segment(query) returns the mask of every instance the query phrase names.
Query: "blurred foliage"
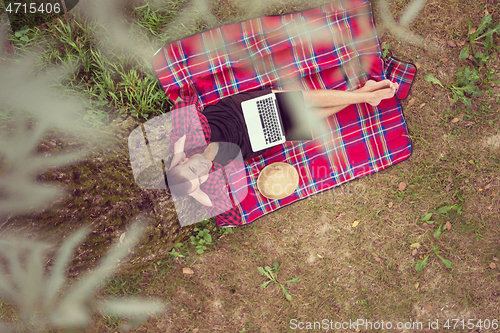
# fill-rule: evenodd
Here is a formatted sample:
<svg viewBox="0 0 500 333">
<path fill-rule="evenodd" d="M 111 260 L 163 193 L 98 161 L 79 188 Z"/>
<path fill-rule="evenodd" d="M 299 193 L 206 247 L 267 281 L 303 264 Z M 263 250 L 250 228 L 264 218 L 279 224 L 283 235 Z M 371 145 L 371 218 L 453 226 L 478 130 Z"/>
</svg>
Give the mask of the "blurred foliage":
<svg viewBox="0 0 500 333">
<path fill-rule="evenodd" d="M 85 328 L 91 323 L 91 314 L 96 311 L 104 315 L 122 318 L 129 318 L 129 322 L 124 323 L 122 328 L 126 330 L 143 322 L 150 315 L 164 312 L 164 305 L 159 301 L 130 298 L 120 298 L 108 300 L 96 300 L 94 295 L 99 286 L 114 273 L 120 262 L 129 254 L 131 249 L 138 243 L 144 230 L 144 225 L 137 221 L 129 229 L 114 245 L 103 260 L 100 266 L 84 276 L 77 282 L 66 286 L 65 272 L 71 262 L 73 253 L 78 244 L 82 242 L 89 230 L 85 228 L 79 230 L 65 240 L 58 252 L 53 266 L 49 275 L 45 274 L 45 254 L 50 247 L 46 244 L 15 236 L 11 237 L 4 235 L 0 241 L 0 297 L 15 306 L 18 311 L 20 321 L 18 325 L 3 324 L 3 328 L 12 331 L 30 331 L 39 332 L 55 328 Z"/>
</svg>

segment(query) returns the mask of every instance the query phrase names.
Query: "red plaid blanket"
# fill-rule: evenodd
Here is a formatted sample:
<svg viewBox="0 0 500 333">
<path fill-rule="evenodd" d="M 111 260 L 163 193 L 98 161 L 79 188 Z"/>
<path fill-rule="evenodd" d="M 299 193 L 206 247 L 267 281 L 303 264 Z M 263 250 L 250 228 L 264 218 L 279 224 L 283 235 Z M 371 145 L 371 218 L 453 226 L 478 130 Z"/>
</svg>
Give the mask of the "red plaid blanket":
<svg viewBox="0 0 500 333">
<path fill-rule="evenodd" d="M 197 96 L 202 106 L 214 104 L 222 98 L 241 92 L 267 88 L 284 89 L 340 89 L 349 90 L 362 86 L 369 77 L 377 81 L 387 78 L 400 83 L 397 98 L 406 98 L 417 70 L 414 66 L 392 58 L 386 62 L 382 60 L 378 39 L 375 32 L 370 3 L 362 0 L 354 0 L 334 3 L 302 12 L 278 16 L 264 17 L 220 27 L 168 44 L 154 56 L 153 65 L 163 87 L 173 101 L 180 97 Z M 273 149 L 262 156 L 246 162 L 249 185 L 248 194 L 236 207 L 241 215 L 241 221 L 234 221 L 235 226 L 245 224 L 286 205 L 357 178 L 379 171 L 409 157 L 411 153 L 411 145 L 401 107 L 396 98 L 392 98 L 375 107 L 365 104 L 353 105 L 327 119 L 330 131 L 319 140 L 302 143 L 288 142 Z M 292 164 L 299 172 L 299 186 L 291 196 L 281 200 L 271 200 L 261 196 L 256 186 L 257 177 L 264 166 L 274 162 L 284 162 Z M 218 218 L 218 225 L 228 224 Z"/>
</svg>

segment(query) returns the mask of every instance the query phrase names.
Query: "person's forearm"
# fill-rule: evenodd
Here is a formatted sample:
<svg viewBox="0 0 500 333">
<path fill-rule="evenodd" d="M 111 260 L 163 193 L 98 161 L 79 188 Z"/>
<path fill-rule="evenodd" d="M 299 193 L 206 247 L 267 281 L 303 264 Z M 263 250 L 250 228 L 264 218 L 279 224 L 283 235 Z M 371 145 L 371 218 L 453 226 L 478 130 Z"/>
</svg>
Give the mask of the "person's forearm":
<svg viewBox="0 0 500 333">
<path fill-rule="evenodd" d="M 203 205 L 208 207 L 212 207 L 213 205 L 209 196 L 199 188 L 192 193 L 188 194 Z"/>
<path fill-rule="evenodd" d="M 176 154 L 180 153 L 184 151 L 185 142 L 186 138 L 186 135 L 183 135 L 178 141 L 174 143 L 174 154 Z"/>
<path fill-rule="evenodd" d="M 370 93 L 355 91 L 325 90 L 307 90 L 303 92 L 306 103 L 309 107 L 318 107 L 325 108 L 338 107 L 343 106 L 340 110 L 351 104 L 365 103 L 371 98 L 373 98 L 372 93 Z"/>
</svg>

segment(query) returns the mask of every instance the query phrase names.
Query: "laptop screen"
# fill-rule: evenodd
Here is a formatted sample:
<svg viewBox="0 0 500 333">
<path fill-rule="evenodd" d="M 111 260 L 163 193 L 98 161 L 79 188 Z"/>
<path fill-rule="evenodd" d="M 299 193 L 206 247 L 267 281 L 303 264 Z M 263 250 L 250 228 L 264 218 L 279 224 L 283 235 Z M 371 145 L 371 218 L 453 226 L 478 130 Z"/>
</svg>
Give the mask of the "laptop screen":
<svg viewBox="0 0 500 333">
<path fill-rule="evenodd" d="M 312 134 L 311 123 L 312 115 L 309 114 L 310 110 L 306 107 L 304 98 L 301 90 L 294 91 L 276 92 L 275 94 L 279 107 L 286 138 L 287 141 L 308 141 L 313 139 Z"/>
</svg>

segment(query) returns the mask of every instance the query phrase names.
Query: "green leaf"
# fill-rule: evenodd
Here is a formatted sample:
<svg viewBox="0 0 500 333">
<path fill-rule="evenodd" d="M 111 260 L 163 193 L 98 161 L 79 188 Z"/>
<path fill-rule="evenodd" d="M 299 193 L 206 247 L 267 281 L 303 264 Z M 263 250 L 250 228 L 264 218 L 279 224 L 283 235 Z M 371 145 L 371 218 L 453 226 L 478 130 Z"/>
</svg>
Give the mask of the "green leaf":
<svg viewBox="0 0 500 333">
<path fill-rule="evenodd" d="M 438 238 L 441 235 L 442 231 L 442 224 L 435 230 L 434 234 L 434 238 Z"/>
<path fill-rule="evenodd" d="M 422 260 L 417 261 L 415 268 L 417 272 L 418 272 L 422 271 L 425 267 L 426 266 L 429 255 L 428 255 Z"/>
<path fill-rule="evenodd" d="M 469 45 L 466 46 L 466 47 L 461 50 L 459 57 L 462 61 L 463 60 L 469 57 Z"/>
<path fill-rule="evenodd" d="M 470 99 L 466 97 L 462 97 L 461 100 L 465 106 L 470 107 L 471 107 L 471 103 Z"/>
<path fill-rule="evenodd" d="M 473 39 L 477 40 L 484 36 L 482 36 L 478 38 L 477 36 L 488 26 L 492 23 L 492 15 L 490 14 L 484 17 L 483 18 L 481 23 L 477 29 L 472 35 L 472 39 Z"/>
<path fill-rule="evenodd" d="M 431 224 L 433 223 L 433 221 L 429 222 L 429 221 L 433 214 L 431 213 L 427 213 L 425 214 L 421 217 L 421 221 L 423 221 L 427 222 Z"/>
<path fill-rule="evenodd" d="M 199 254 L 203 254 L 204 253 L 204 249 L 197 249 L 197 253 Z"/>
<path fill-rule="evenodd" d="M 494 45 L 493 38 L 492 34 L 487 34 L 485 40 L 483 44 L 486 52 L 488 52 L 493 46 Z"/>
<path fill-rule="evenodd" d="M 204 239 L 206 243 L 210 244 L 212 241 L 212 236 L 208 233 L 207 232 L 204 236 Z"/>
<path fill-rule="evenodd" d="M 273 264 L 273 268 L 276 273 L 278 272 L 280 267 L 278 263 L 278 262 L 275 261 Z"/>
<path fill-rule="evenodd" d="M 291 301 L 292 299 L 291 295 L 289 295 L 284 285 L 282 284 L 280 284 L 280 286 L 285 296 L 288 301 Z"/>
<path fill-rule="evenodd" d="M 479 90 L 480 89 L 476 87 L 476 89 L 471 93 L 471 97 L 479 97 L 483 96 L 483 92 Z"/>
<path fill-rule="evenodd" d="M 300 278 L 300 276 L 298 276 L 293 278 L 290 280 L 284 282 L 298 282 Z"/>
<path fill-rule="evenodd" d="M 448 212 L 452 207 L 453 206 L 442 206 L 444 207 L 440 207 L 437 211 L 438 214 L 443 214 Z"/>
<path fill-rule="evenodd" d="M 382 47 L 383 51 L 383 58 L 386 58 L 389 52 L 390 44 L 387 44 Z"/>
<path fill-rule="evenodd" d="M 25 35 L 24 35 L 19 39 L 26 42 L 29 42 L 29 38 Z"/>
<path fill-rule="evenodd" d="M 258 267 L 259 272 L 263 275 L 272 280 L 273 280 L 273 279 L 265 269 L 261 267 Z"/>
<path fill-rule="evenodd" d="M 272 280 L 269 280 L 260 285 L 260 289 L 265 289 L 263 288 L 267 287 L 268 284 L 272 282 Z"/>
<path fill-rule="evenodd" d="M 451 263 L 452 262 L 444 258 L 439 256 L 439 257 L 445 266 L 447 268 L 451 269 L 453 268 L 453 264 Z"/>
<path fill-rule="evenodd" d="M 444 88 L 444 87 L 440 81 L 431 73 L 427 73 L 429 74 L 424 75 L 424 79 L 429 82 L 440 86 Z"/>
</svg>

